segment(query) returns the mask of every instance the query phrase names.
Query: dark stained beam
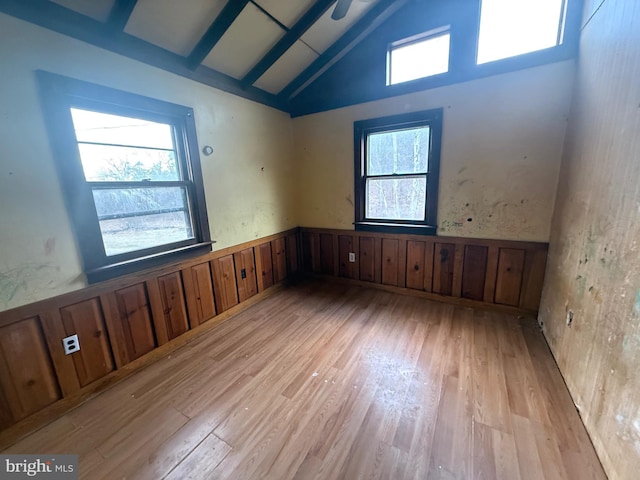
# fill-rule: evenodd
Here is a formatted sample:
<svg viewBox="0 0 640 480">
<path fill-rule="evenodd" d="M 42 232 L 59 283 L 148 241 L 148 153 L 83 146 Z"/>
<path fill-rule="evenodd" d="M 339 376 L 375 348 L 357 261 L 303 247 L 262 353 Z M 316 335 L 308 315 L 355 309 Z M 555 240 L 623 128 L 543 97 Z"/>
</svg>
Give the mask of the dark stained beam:
<svg viewBox="0 0 640 480">
<path fill-rule="evenodd" d="M 250 3 L 253 5 L 265 15 L 268 17 L 275 23 L 283 30 L 287 33 L 289 31 L 289 27 L 288 27 L 281 22 L 269 12 L 258 3 L 256 3 L 256 0 L 250 0 Z"/>
<path fill-rule="evenodd" d="M 284 103 L 294 97 L 345 55 L 353 48 L 391 16 L 406 4 L 410 0 L 382 0 L 375 5 L 308 67 L 285 87 L 278 96 Z"/>
<path fill-rule="evenodd" d="M 108 22 L 114 31 L 123 31 L 137 3 L 137 0 L 116 0 L 111 9 Z"/>
<path fill-rule="evenodd" d="M 228 2 L 187 58 L 187 64 L 193 71 L 198 67 L 232 24 L 250 0 L 229 0 Z"/>
<path fill-rule="evenodd" d="M 189 79 L 283 111 L 287 111 L 285 102 L 280 101 L 276 96 L 256 87 L 245 89 L 239 80 L 207 67 L 201 66 L 194 71 L 186 67 L 184 57 L 176 54 L 123 32 L 113 31 L 110 25 L 93 19 L 46 0 L 1 0 L 0 5 L 0 12 L 15 17 L 76 39 L 164 70 Z"/>
<path fill-rule="evenodd" d="M 336 0 L 317 0 L 307 11 L 303 16 L 281 39 L 242 79 L 242 83 L 247 86 L 252 84 L 263 74 L 323 15 Z"/>
</svg>

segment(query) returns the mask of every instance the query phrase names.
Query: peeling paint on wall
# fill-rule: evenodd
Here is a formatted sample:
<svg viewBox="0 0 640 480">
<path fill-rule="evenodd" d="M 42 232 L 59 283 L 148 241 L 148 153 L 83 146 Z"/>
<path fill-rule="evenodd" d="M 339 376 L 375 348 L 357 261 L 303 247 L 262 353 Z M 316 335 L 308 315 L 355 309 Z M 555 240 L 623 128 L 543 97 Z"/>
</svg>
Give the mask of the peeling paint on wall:
<svg viewBox="0 0 640 480">
<path fill-rule="evenodd" d="M 569 109 L 573 62 L 560 63 L 481 79 L 465 83 L 294 118 L 294 140 L 300 175 L 298 190 L 298 217 L 302 225 L 330 228 L 353 228 L 354 214 L 353 204 L 344 200 L 353 194 L 353 121 L 451 105 L 444 112 L 438 207 L 438 234 L 465 237 L 541 241 L 548 241 L 566 121 L 565 117 Z M 494 109 L 496 102 L 505 106 L 498 111 Z"/>
<path fill-rule="evenodd" d="M 640 290 L 638 290 L 636 294 L 635 300 L 633 308 L 633 312 L 636 317 L 640 316 Z"/>
<path fill-rule="evenodd" d="M 45 240 L 44 245 L 44 252 L 46 256 L 49 256 L 53 254 L 55 250 L 56 244 L 56 238 L 54 237 L 50 237 Z"/>
<path fill-rule="evenodd" d="M 295 165 L 293 158 L 292 120 L 286 113 L 215 89 L 5 15 L 0 16 L 0 64 L 4 66 L 0 94 L 0 171 L 0 310 L 61 294 L 86 286 L 81 263 L 59 183 L 44 123 L 33 71 L 40 69 L 115 88 L 193 107 L 198 139 L 201 145 L 214 145 L 216 154 L 201 159 L 210 229 L 217 249 L 276 233 L 296 226 L 294 192 Z M 10 44 L 15 48 L 2 48 Z"/>
<path fill-rule="evenodd" d="M 17 297 L 36 298 L 42 298 L 43 292 L 51 289 L 58 284 L 56 274 L 59 274 L 60 268 L 50 264 L 39 265 L 37 264 L 26 264 L 0 273 L 0 307 L 4 309 L 8 308 Z"/>
<path fill-rule="evenodd" d="M 640 415 L 631 421 L 625 416 L 620 413 L 616 415 L 616 419 L 619 429 L 616 435 L 626 442 L 632 442 L 637 453 L 640 455 Z"/>
<path fill-rule="evenodd" d="M 605 1 L 582 32 L 575 90 L 556 202 L 545 282 L 540 311 L 546 337 L 573 398 L 581 407 L 581 416 L 609 478 L 616 479 L 638 478 L 640 462 L 640 258 L 637 251 L 640 226 L 637 206 L 640 202 L 640 188 L 637 180 L 640 176 L 640 136 L 640 117 L 637 102 L 628 101 L 638 95 L 637 71 L 640 66 L 639 32 L 640 28 L 640 9 L 638 3 Z M 568 307 L 576 313 L 575 328 L 568 328 L 563 318 Z"/>
</svg>

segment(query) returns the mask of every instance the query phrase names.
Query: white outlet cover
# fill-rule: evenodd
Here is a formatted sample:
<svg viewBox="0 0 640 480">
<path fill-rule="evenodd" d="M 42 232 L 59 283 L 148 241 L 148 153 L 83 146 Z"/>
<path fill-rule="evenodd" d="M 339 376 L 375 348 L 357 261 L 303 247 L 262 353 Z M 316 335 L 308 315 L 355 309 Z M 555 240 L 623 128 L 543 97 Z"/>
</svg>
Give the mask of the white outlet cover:
<svg viewBox="0 0 640 480">
<path fill-rule="evenodd" d="M 80 350 L 78 335 L 74 333 L 74 335 L 66 337 L 62 340 L 65 353 L 67 355 L 74 353 Z"/>
<path fill-rule="evenodd" d="M 356 259 L 355 258 L 355 253 L 351 252 L 347 255 L 349 255 L 349 262 L 354 263 Z"/>
</svg>

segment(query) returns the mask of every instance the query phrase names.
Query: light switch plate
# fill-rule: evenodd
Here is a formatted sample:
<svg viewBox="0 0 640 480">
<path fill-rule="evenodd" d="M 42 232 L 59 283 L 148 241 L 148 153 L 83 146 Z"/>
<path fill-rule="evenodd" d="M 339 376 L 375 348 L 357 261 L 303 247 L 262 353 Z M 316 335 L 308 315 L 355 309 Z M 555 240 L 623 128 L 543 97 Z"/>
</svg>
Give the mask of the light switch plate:
<svg viewBox="0 0 640 480">
<path fill-rule="evenodd" d="M 80 350 L 78 335 L 74 333 L 74 335 L 66 337 L 62 340 L 64 348 L 65 356 L 76 352 Z"/>
</svg>

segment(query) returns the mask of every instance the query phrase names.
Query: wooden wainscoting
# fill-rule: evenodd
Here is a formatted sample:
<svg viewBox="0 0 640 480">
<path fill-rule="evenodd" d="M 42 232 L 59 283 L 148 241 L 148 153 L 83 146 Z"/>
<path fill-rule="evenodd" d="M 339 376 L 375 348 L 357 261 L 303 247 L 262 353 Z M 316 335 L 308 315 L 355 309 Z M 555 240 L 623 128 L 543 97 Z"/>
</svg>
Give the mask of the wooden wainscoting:
<svg viewBox="0 0 640 480">
<path fill-rule="evenodd" d="M 543 243 L 434 236 L 426 236 L 391 234 L 310 228 L 302 227 L 301 231 L 302 265 L 305 271 L 371 283 L 390 290 L 398 290 L 439 300 L 447 300 L 466 305 L 491 306 L 507 310 L 535 313 L 538 309 L 541 295 L 548 245 Z M 349 262 L 349 253 L 355 255 L 355 262 Z"/>
<path fill-rule="evenodd" d="M 242 308 L 261 293 L 299 271 L 299 237 L 297 228 L 202 256 L 94 285 L 80 290 L 0 313 L 0 431 L 0 445 L 10 443 L 20 436 L 50 420 L 100 390 L 185 342 L 192 330 L 216 323 Z M 62 338 L 75 334 L 79 337 L 80 351 L 69 355 L 64 354 Z"/>
</svg>

